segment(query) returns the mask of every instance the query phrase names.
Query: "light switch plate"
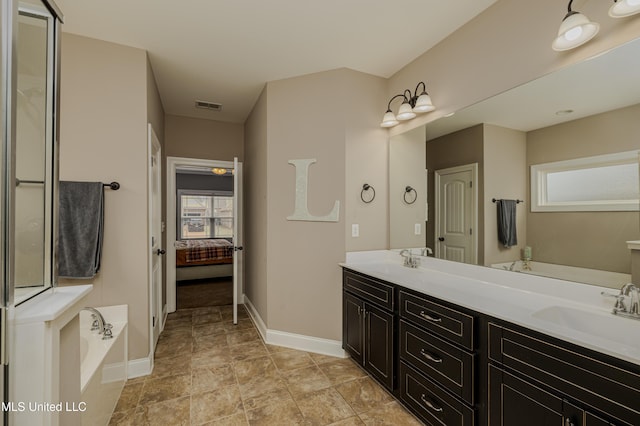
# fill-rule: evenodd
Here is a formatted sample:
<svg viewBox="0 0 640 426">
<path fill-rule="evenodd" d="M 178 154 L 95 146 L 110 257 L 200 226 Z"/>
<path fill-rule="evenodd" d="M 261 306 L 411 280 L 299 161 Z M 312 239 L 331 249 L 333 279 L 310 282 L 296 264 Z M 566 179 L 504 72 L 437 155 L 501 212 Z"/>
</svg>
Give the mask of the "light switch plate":
<svg viewBox="0 0 640 426">
<path fill-rule="evenodd" d="M 414 231 L 415 235 L 420 235 L 421 233 L 421 225 L 420 223 L 416 223 L 414 226 Z"/>
<path fill-rule="evenodd" d="M 359 237 L 359 225 L 357 224 L 352 224 L 352 237 Z"/>
</svg>

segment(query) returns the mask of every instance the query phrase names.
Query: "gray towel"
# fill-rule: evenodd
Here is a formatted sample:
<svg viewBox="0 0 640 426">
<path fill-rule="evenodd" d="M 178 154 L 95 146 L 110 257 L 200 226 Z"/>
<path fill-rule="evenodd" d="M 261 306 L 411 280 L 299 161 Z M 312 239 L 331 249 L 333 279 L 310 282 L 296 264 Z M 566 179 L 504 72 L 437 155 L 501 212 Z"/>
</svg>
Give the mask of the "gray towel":
<svg viewBox="0 0 640 426">
<path fill-rule="evenodd" d="M 73 278 L 82 279 L 93 278 L 100 269 L 100 263 L 103 237 L 104 199 L 103 183 L 99 182 L 69 182 L 61 181 L 59 185 L 59 228 L 58 251 L 58 276 L 65 278 Z"/>
<path fill-rule="evenodd" d="M 513 246 L 517 245 L 516 220 L 516 206 L 517 204 L 515 200 L 506 200 L 505 199 L 497 201 L 498 240 L 503 244 L 505 248 L 509 248 Z"/>
</svg>

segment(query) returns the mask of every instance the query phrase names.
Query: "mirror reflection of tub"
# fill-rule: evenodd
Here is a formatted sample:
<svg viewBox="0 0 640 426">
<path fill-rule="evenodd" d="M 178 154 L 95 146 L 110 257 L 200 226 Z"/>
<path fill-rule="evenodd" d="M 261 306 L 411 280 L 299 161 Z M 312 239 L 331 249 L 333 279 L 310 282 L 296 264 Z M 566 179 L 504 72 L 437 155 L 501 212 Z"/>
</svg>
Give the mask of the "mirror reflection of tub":
<svg viewBox="0 0 640 426">
<path fill-rule="evenodd" d="M 508 271 L 518 272 L 560 279 L 564 280 L 584 283 L 601 286 L 615 288 L 619 288 L 631 281 L 631 275 L 629 274 L 563 265 L 532 261 L 525 262 L 520 259 L 515 261 L 492 264 L 491 267 Z"/>
</svg>

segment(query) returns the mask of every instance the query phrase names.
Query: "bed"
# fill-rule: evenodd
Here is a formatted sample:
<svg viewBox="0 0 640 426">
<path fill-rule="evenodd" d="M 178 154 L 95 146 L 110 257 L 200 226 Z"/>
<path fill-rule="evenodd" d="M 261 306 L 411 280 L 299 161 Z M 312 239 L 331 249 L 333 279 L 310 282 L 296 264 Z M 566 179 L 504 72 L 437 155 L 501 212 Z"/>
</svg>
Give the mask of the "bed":
<svg viewBox="0 0 640 426">
<path fill-rule="evenodd" d="M 232 276 L 233 253 L 234 251 L 233 243 L 225 239 L 198 239 L 196 240 L 180 240 L 175 242 L 176 254 L 176 280 L 178 281 L 217 277 Z"/>
</svg>

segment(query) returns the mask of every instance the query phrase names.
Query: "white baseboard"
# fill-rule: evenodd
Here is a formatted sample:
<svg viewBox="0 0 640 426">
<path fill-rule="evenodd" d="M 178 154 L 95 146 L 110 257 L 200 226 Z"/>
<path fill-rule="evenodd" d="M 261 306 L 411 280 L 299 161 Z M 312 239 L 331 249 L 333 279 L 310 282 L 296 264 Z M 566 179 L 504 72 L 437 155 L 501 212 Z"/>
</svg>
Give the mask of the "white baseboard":
<svg viewBox="0 0 640 426">
<path fill-rule="evenodd" d="M 264 341 L 268 344 L 276 345 L 304 351 L 344 358 L 348 357 L 346 353 L 342 348 L 342 343 L 339 341 L 314 337 L 275 330 L 268 329 L 252 303 L 245 295 L 244 298 L 245 304 L 258 330 Z"/>
<path fill-rule="evenodd" d="M 129 379 L 144 376 L 151 374 L 152 370 L 152 362 L 149 356 L 144 358 L 142 358 L 128 361 L 127 378 Z"/>
</svg>

